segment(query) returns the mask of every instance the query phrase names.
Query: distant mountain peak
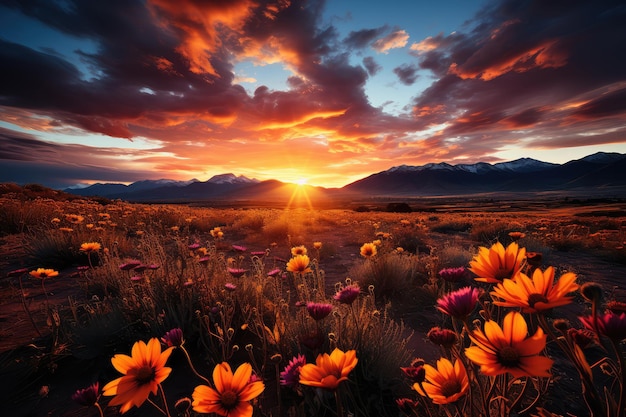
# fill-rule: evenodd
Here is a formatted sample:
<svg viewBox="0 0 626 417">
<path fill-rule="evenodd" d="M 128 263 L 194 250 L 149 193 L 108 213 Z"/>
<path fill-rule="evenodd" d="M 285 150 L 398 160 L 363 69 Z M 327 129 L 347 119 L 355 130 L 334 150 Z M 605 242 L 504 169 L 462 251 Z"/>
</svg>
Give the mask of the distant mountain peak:
<svg viewBox="0 0 626 417">
<path fill-rule="evenodd" d="M 220 184 L 252 184 L 260 182 L 255 179 L 251 179 L 246 177 L 242 175 L 238 176 L 232 173 L 223 174 L 215 175 L 208 180 L 207 183 Z"/>
</svg>

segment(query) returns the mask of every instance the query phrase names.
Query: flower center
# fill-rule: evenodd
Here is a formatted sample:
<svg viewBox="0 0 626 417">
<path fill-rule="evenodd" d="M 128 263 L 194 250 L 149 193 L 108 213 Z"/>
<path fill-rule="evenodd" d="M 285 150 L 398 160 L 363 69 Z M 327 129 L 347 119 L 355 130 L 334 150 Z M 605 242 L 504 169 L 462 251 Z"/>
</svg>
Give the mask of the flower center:
<svg viewBox="0 0 626 417">
<path fill-rule="evenodd" d="M 542 294 L 536 293 L 534 293 L 529 295 L 528 299 L 528 303 L 531 308 L 534 308 L 534 305 L 539 302 L 544 303 L 548 303 L 549 300 Z"/>
<path fill-rule="evenodd" d="M 499 268 L 495 274 L 495 278 L 501 280 L 505 279 L 506 278 L 511 278 L 513 274 L 513 272 L 511 269 Z"/>
<path fill-rule="evenodd" d="M 501 349 L 497 354 L 498 362 L 505 367 L 510 368 L 517 366 L 519 363 L 520 356 L 517 350 L 510 346 L 506 346 Z"/>
<path fill-rule="evenodd" d="M 222 405 L 226 410 L 230 410 L 234 408 L 238 403 L 238 394 L 230 390 L 222 393 L 221 394 L 221 400 Z"/>
<path fill-rule="evenodd" d="M 138 385 L 144 385 L 149 383 L 154 380 L 155 376 L 155 371 L 152 367 L 146 366 L 145 365 L 138 369 L 135 378 L 136 382 L 137 380 Z"/>
<path fill-rule="evenodd" d="M 461 385 L 459 381 L 455 380 L 447 380 L 441 384 L 441 394 L 445 397 L 450 397 L 460 392 L 461 390 Z"/>
</svg>

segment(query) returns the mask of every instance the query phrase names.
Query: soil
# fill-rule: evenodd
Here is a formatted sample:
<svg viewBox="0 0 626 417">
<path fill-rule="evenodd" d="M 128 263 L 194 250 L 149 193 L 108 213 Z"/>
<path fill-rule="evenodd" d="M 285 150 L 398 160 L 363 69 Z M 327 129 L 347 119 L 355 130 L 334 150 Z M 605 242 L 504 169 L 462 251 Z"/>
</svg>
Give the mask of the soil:
<svg viewBox="0 0 626 417">
<path fill-rule="evenodd" d="M 83 361 L 72 356 L 69 347 L 60 347 L 52 360 L 50 355 L 45 355 L 52 343 L 49 322 L 50 318 L 43 315 L 41 306 L 47 303 L 51 305 L 68 305 L 71 300 L 86 296 L 71 280 L 77 269 L 63 270 L 58 278 L 45 280 L 45 295 L 40 283 L 25 276 L 20 280 L 19 276 L 8 277 L 7 272 L 28 266 L 23 264 L 24 254 L 19 235 L 0 238 L 0 336 L 0 403 L 9 405 L 2 414 L 9 416 L 70 416 L 97 415 L 96 410 L 82 408 L 71 401 L 70 396 L 77 389 L 89 386 L 100 367 L 107 367 L 106 363 Z M 577 273 L 579 283 L 596 281 L 605 288 L 610 298 L 626 301 L 626 265 L 610 262 L 587 252 L 566 252 L 552 251 L 549 258 L 550 264 Z M 580 417 L 588 414 L 580 397 L 580 384 L 567 365 L 557 360 L 555 374 L 558 378 L 545 401 L 547 409 L 565 415 L 569 412 Z M 441 314 L 423 307 L 404 306 L 397 314 L 416 333 L 410 346 L 418 356 L 430 360 L 437 358 L 440 351 L 424 339 L 426 332 L 432 327 L 441 323 Z M 325 235 L 325 240 L 336 248 L 333 255 L 322 260 L 321 264 L 330 287 L 336 282 L 343 281 L 353 264 L 359 260 L 357 245 L 347 245 L 341 231 L 334 238 L 332 234 Z M 587 307 L 580 298 L 575 303 L 558 310 L 574 324 Z M 445 234 L 429 233 L 434 246 L 449 243 L 451 236 Z M 455 244 L 477 245 L 467 237 L 460 238 L 455 236 Z M 113 409 L 107 409 L 105 415 L 116 415 Z M 49 370 L 47 372 L 35 372 L 36 368 Z M 127 415 L 140 415 L 131 410 Z"/>
</svg>

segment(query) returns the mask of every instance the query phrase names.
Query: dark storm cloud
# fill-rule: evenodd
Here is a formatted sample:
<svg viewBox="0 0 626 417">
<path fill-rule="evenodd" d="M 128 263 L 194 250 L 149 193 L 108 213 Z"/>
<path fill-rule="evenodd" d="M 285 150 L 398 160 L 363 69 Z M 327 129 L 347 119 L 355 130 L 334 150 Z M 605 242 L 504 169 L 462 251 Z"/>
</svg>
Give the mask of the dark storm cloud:
<svg viewBox="0 0 626 417">
<path fill-rule="evenodd" d="M 414 84 L 418 77 L 417 72 L 418 71 L 417 67 L 409 64 L 405 64 L 400 66 L 393 69 L 393 71 L 399 78 L 400 82 L 408 86 Z"/>
</svg>

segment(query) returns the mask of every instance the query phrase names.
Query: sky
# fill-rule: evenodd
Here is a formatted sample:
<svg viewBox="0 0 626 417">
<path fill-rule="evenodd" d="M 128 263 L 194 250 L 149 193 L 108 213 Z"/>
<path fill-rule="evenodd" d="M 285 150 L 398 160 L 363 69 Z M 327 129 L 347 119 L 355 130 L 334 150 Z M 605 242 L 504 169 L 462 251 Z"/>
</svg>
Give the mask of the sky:
<svg viewBox="0 0 626 417">
<path fill-rule="evenodd" d="M 106 0 L 0 0 L 0 182 L 37 183 L 57 189 L 100 182 L 129 183 L 143 179 L 207 180 L 215 175 L 231 173 L 261 180 L 271 179 L 337 188 L 394 166 L 446 162 L 452 164 L 505 162 L 525 157 L 562 164 L 600 151 L 626 153 L 626 4 L 621 0 L 391 0 L 370 2 L 347 0 Z"/>
</svg>

